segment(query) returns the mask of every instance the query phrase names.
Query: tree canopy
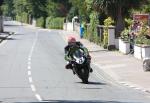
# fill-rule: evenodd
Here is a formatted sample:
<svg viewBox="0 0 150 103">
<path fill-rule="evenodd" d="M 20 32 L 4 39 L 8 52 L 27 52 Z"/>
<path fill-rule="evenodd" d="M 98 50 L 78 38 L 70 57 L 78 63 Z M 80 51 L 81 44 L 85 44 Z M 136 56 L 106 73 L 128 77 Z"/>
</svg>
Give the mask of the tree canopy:
<svg viewBox="0 0 150 103">
<path fill-rule="evenodd" d="M 149 6 L 150 8 L 150 0 L 4 0 L 3 10 L 4 14 L 4 15 L 9 16 L 26 14 L 28 16 L 36 18 L 45 17 L 43 18 L 50 17 L 67 17 L 70 19 L 74 16 L 78 16 L 80 19 L 80 21 L 90 22 L 90 15 L 94 12 L 96 12 L 99 16 L 99 23 L 102 24 L 103 24 L 104 19 L 109 16 L 111 16 L 115 21 L 116 29 L 118 32 L 119 33 L 123 30 L 124 26 L 124 18 L 129 17 L 130 17 L 131 13 L 131 10 L 139 9 L 139 10 L 144 12 L 148 12 L 150 11 Z"/>
</svg>

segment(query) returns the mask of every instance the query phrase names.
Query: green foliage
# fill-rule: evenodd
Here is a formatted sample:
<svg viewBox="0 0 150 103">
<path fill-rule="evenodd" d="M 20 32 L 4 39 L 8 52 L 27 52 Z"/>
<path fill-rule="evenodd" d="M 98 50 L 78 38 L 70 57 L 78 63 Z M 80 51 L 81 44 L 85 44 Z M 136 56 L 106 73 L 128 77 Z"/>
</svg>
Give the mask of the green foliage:
<svg viewBox="0 0 150 103">
<path fill-rule="evenodd" d="M 148 2 L 147 5 L 144 5 L 140 7 L 139 11 L 143 13 L 149 13 L 150 12 L 150 0 L 149 0 L 149 4 Z"/>
<path fill-rule="evenodd" d="M 93 9 L 96 11 L 101 12 L 105 12 L 106 14 L 107 15 L 111 17 L 115 20 L 116 30 L 116 35 L 119 36 L 120 36 L 120 32 L 124 29 L 125 26 L 124 23 L 125 22 L 124 19 L 126 16 L 129 16 L 129 11 L 133 8 L 138 8 L 144 4 L 144 2 L 145 4 L 147 0 L 93 0 Z"/>
<path fill-rule="evenodd" d="M 130 18 L 125 18 L 125 24 L 126 28 L 131 28 L 129 27 L 133 24 L 133 20 Z"/>
<path fill-rule="evenodd" d="M 28 5 L 26 6 L 29 8 L 28 12 L 32 14 L 34 18 L 47 17 L 47 15 L 48 15 L 46 10 L 48 9 L 46 8 L 48 3 L 48 0 L 26 0 Z"/>
<path fill-rule="evenodd" d="M 4 0 L 3 11 L 6 17 L 7 16 L 14 16 L 15 14 L 16 19 L 19 21 L 27 23 L 32 22 L 30 21 L 34 18 L 37 19 L 37 26 L 41 27 L 45 27 L 46 20 L 45 18 L 49 17 L 47 16 L 56 17 L 65 17 L 67 14 L 69 10 L 71 5 L 70 4 L 68 0 Z M 52 26 L 53 25 L 57 25 L 54 27 L 58 28 L 62 28 L 62 21 L 64 21 L 57 18 L 55 20 L 54 18 L 52 22 L 55 24 L 51 24 L 51 28 Z M 58 22 L 55 21 L 58 20 Z"/>
<path fill-rule="evenodd" d="M 78 13 L 77 8 L 73 7 L 72 7 L 69 12 L 67 16 L 67 19 L 70 21 L 72 21 L 72 18 L 77 15 L 78 15 Z"/>
<path fill-rule="evenodd" d="M 111 17 L 108 17 L 108 18 L 104 20 L 104 27 L 105 25 L 104 30 L 103 36 L 104 35 L 103 43 L 103 47 L 106 48 L 107 48 L 108 44 L 108 28 L 110 25 L 111 27 L 114 22 Z"/>
<path fill-rule="evenodd" d="M 28 0 L 13 0 L 14 10 L 14 12 L 18 15 L 20 15 L 24 12 L 28 13 L 29 9 L 29 5 L 27 1 Z"/>
<path fill-rule="evenodd" d="M 72 4 L 73 7 L 78 10 L 78 13 L 76 13 L 76 14 L 79 14 L 79 17 L 80 17 L 81 21 L 86 21 L 87 22 L 89 18 L 89 16 L 91 14 L 92 11 L 91 11 L 91 7 L 93 6 L 91 4 L 92 3 L 91 0 L 69 0 L 69 1 Z M 77 12 L 75 11 L 75 12 Z M 74 14 L 75 14 L 75 13 Z"/>
<path fill-rule="evenodd" d="M 13 6 L 12 10 L 14 14 L 15 17 L 16 15 L 16 20 L 18 20 L 25 23 L 29 23 L 30 21 L 28 20 L 31 20 L 31 6 L 29 2 L 27 2 L 31 0 L 13 0 Z"/>
<path fill-rule="evenodd" d="M 4 4 L 2 5 L 3 15 L 5 16 L 14 17 L 15 14 L 14 13 L 13 0 L 4 0 Z"/>
<path fill-rule="evenodd" d="M 146 36 L 149 32 L 149 30 L 147 26 L 145 25 L 143 25 L 141 30 L 139 32 L 137 37 L 135 41 L 136 44 L 145 45 L 150 45 L 150 39 L 147 39 Z"/>
<path fill-rule="evenodd" d="M 97 12 L 92 12 L 90 16 L 90 26 L 87 27 L 90 27 L 86 29 L 88 29 L 87 32 L 87 38 L 91 41 L 96 43 L 100 43 L 99 42 L 97 31 L 97 27 L 99 22 L 98 21 L 98 16 Z"/>
<path fill-rule="evenodd" d="M 28 14 L 24 12 L 20 15 L 16 15 L 16 20 L 24 23 L 28 23 Z"/>
<path fill-rule="evenodd" d="M 45 21 L 44 17 L 39 17 L 41 18 L 37 18 L 36 21 L 36 26 L 39 27 L 45 28 Z"/>
<path fill-rule="evenodd" d="M 111 17 L 108 17 L 108 18 L 104 20 L 104 25 L 108 27 L 108 26 L 112 26 L 113 22 L 114 24 L 114 19 L 113 21 Z"/>
<path fill-rule="evenodd" d="M 119 12 L 123 12 L 122 13 L 121 15 L 126 16 L 128 15 L 130 9 L 134 8 L 138 8 L 142 5 L 148 2 L 146 1 L 148 0 L 93 0 L 93 9 L 97 11 L 106 11 L 104 12 L 108 14 L 107 15 L 111 16 L 112 18 L 116 18 Z"/>
<path fill-rule="evenodd" d="M 139 45 L 150 45 L 150 39 L 147 39 L 145 35 L 141 35 L 137 36 L 137 37 L 135 41 L 136 44 Z"/>
<path fill-rule="evenodd" d="M 62 1 L 58 0 L 48 0 L 47 9 L 48 16 L 59 17 L 63 17 L 67 16 L 68 10 L 66 9 L 70 8 L 70 6 L 68 2 L 66 1 L 68 0 L 60 0 Z"/>
<path fill-rule="evenodd" d="M 129 35 L 130 31 L 126 28 L 121 32 L 121 39 L 124 41 L 129 41 Z"/>
<path fill-rule="evenodd" d="M 54 17 L 48 17 L 46 21 L 46 28 L 53 29 L 63 29 L 64 18 L 60 17 L 52 18 Z"/>
<path fill-rule="evenodd" d="M 145 25 L 143 25 L 138 33 L 139 36 L 144 35 L 144 36 L 148 34 L 149 32 L 149 30 L 147 26 Z"/>
</svg>

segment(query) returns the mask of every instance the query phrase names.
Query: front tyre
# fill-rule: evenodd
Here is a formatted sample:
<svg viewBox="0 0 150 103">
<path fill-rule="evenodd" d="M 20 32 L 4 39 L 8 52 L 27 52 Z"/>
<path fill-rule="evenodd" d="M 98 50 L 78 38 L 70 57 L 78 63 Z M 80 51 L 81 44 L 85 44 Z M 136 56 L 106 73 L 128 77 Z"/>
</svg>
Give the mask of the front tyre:
<svg viewBox="0 0 150 103">
<path fill-rule="evenodd" d="M 89 69 L 87 68 L 82 68 L 80 71 L 80 79 L 81 79 L 83 83 L 88 84 L 89 73 Z"/>
<path fill-rule="evenodd" d="M 84 84 L 88 84 L 88 82 L 89 84 L 88 79 L 82 79 L 82 81 Z"/>
</svg>

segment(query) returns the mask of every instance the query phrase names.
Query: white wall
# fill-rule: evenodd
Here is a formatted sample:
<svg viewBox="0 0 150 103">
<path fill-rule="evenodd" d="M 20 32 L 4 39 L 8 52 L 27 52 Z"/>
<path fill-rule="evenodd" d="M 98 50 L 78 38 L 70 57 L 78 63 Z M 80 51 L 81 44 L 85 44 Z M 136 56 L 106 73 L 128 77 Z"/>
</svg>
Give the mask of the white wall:
<svg viewBox="0 0 150 103">
<path fill-rule="evenodd" d="M 108 30 L 108 45 L 115 45 L 115 31 L 114 27 L 110 27 Z"/>
<path fill-rule="evenodd" d="M 116 49 L 119 49 L 119 39 L 115 39 L 115 45 Z"/>
<path fill-rule="evenodd" d="M 71 22 L 67 22 L 69 23 L 64 23 L 64 28 L 63 26 L 64 30 L 70 31 L 73 31 L 73 23 Z"/>
<path fill-rule="evenodd" d="M 150 46 L 142 46 L 144 47 L 140 46 L 134 46 L 134 57 L 138 59 L 150 58 Z"/>
<path fill-rule="evenodd" d="M 142 58 L 150 58 L 150 46 L 148 46 L 143 48 L 142 49 Z"/>
<path fill-rule="evenodd" d="M 119 40 L 119 51 L 125 54 L 128 54 L 130 51 L 130 43 L 129 42 L 125 42 L 120 39 Z"/>
<path fill-rule="evenodd" d="M 136 45 L 134 45 L 134 57 L 138 59 L 142 59 L 142 54 L 141 56 L 142 52 L 141 47 Z"/>
</svg>

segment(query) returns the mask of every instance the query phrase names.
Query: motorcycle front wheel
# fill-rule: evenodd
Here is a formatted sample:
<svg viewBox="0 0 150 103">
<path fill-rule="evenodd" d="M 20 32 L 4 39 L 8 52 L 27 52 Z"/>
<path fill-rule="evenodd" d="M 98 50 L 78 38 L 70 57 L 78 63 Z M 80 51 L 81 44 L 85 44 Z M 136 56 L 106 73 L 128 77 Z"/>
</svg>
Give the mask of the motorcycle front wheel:
<svg viewBox="0 0 150 103">
<path fill-rule="evenodd" d="M 82 68 L 80 71 L 80 75 L 79 75 L 81 80 L 82 80 L 83 83 L 88 84 L 89 73 L 89 69 L 87 68 Z"/>
</svg>

